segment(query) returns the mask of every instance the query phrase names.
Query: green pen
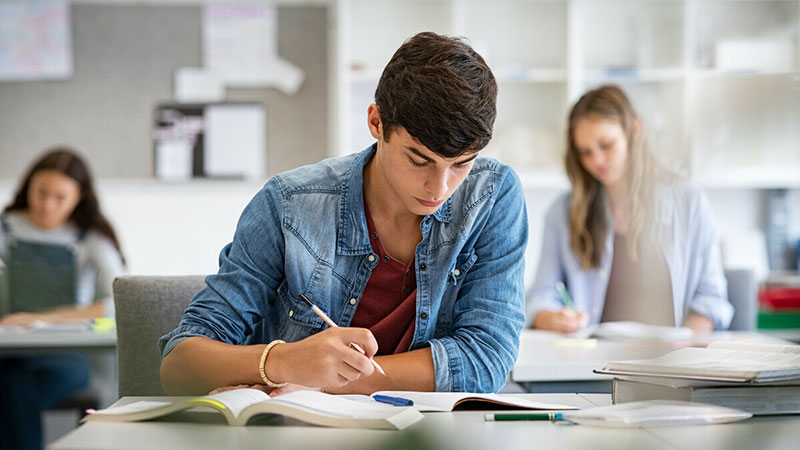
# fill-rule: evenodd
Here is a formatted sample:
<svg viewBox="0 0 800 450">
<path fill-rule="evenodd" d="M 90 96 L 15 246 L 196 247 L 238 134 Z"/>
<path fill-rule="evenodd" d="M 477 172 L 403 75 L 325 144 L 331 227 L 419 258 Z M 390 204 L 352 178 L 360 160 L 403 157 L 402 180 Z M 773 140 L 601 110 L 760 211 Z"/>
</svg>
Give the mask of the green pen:
<svg viewBox="0 0 800 450">
<path fill-rule="evenodd" d="M 574 310 L 574 303 L 567 290 L 563 282 L 559 280 L 556 284 L 556 288 L 560 296 L 564 305 L 570 309 Z"/>
<path fill-rule="evenodd" d="M 548 413 L 507 413 L 485 414 L 485 421 L 563 421 L 564 419 L 561 413 L 555 413 L 552 412 Z"/>
</svg>

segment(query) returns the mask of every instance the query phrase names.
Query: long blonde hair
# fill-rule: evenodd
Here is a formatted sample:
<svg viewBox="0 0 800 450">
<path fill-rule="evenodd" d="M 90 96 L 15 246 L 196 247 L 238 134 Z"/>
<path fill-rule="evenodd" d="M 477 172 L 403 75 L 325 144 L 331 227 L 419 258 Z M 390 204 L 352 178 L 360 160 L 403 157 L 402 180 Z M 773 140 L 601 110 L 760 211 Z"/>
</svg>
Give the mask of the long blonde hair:
<svg viewBox="0 0 800 450">
<path fill-rule="evenodd" d="M 654 192 L 656 184 L 676 178 L 675 174 L 659 164 L 653 156 L 641 127 L 641 123 L 627 96 L 620 88 L 614 85 L 605 85 L 585 93 L 572 108 L 568 121 L 567 151 L 565 157 L 566 172 L 573 188 L 569 217 L 570 246 L 584 270 L 600 267 L 610 223 L 606 213 L 603 185 L 587 172 L 581 163 L 574 140 L 574 128 L 581 119 L 588 117 L 614 120 L 620 124 L 627 139 L 628 147 L 628 158 L 625 179 L 628 185 L 630 216 L 628 231 L 628 252 L 632 260 L 637 261 L 638 246 L 642 233 L 651 229 L 654 217 Z"/>
</svg>

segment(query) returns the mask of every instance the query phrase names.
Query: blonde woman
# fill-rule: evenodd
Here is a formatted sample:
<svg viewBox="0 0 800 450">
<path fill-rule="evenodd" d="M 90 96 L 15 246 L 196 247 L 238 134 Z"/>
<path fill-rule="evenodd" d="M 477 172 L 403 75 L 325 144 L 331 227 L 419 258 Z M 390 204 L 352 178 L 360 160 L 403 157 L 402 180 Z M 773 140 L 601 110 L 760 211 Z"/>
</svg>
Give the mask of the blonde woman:
<svg viewBox="0 0 800 450">
<path fill-rule="evenodd" d="M 541 257 L 535 281 L 527 296 L 527 315 L 531 327 L 571 333 L 585 325 L 608 321 L 629 320 L 656 325 L 685 326 L 700 332 L 727 328 L 733 315 L 733 307 L 728 301 L 717 236 L 707 198 L 702 192 L 660 165 L 649 150 L 639 118 L 623 91 L 615 86 L 603 86 L 582 95 L 569 114 L 566 169 L 573 190 L 556 200 L 546 215 Z M 566 308 L 563 298 L 570 295 L 575 305 Z"/>
</svg>

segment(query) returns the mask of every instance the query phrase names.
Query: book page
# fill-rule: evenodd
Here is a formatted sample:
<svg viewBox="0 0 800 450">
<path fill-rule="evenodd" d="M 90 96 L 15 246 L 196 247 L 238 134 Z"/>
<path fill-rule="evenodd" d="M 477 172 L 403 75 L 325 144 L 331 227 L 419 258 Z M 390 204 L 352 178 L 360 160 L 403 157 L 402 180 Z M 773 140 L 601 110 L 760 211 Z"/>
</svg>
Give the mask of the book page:
<svg viewBox="0 0 800 450">
<path fill-rule="evenodd" d="M 661 400 L 646 400 L 585 409 L 575 412 L 566 412 L 562 415 L 566 420 L 583 425 L 609 427 L 681 426 L 720 423 L 726 423 L 750 418 L 753 414 L 735 409 L 712 405 L 679 401 Z"/>
<path fill-rule="evenodd" d="M 660 357 L 649 359 L 612 362 L 606 366 L 611 369 L 630 370 L 649 370 L 654 373 L 685 374 L 707 374 L 711 375 L 723 373 L 733 376 L 754 377 L 763 372 L 781 370 L 797 370 L 800 374 L 800 355 L 766 352 L 740 351 L 721 349 L 687 347 L 669 353 Z"/>
<path fill-rule="evenodd" d="M 708 345 L 707 348 L 712 349 L 722 349 L 744 351 L 767 352 L 794 354 L 800 354 L 800 345 L 791 345 L 769 344 L 744 342 L 728 341 L 715 341 Z"/>
<path fill-rule="evenodd" d="M 244 409 L 253 404 L 259 403 L 263 401 L 270 401 L 269 395 L 257 389 L 234 389 L 219 393 L 201 397 L 190 399 L 187 403 L 193 406 L 208 406 L 223 410 L 227 409 L 232 413 L 234 417 L 238 417 Z"/>
<path fill-rule="evenodd" d="M 501 396 L 497 394 L 475 393 L 441 392 L 395 391 L 380 391 L 373 394 L 393 396 L 413 400 L 414 406 L 418 411 L 431 412 L 450 412 L 462 401 L 480 400 L 486 402 L 486 409 L 494 409 L 491 404 L 498 404 L 518 407 L 522 409 L 551 410 L 569 410 L 578 408 L 566 405 L 535 402 L 520 398 L 509 396 Z"/>
<path fill-rule="evenodd" d="M 612 321 L 598 324 L 592 333 L 591 336 L 607 339 L 626 340 L 642 340 L 675 341 L 690 340 L 693 335 L 693 330 L 684 327 L 657 326 L 631 321 Z"/>
<path fill-rule="evenodd" d="M 355 401 L 345 396 L 340 396 L 309 390 L 300 390 L 272 398 L 270 402 L 286 404 L 329 417 L 334 417 L 360 419 L 384 419 L 397 413 L 400 409 L 394 406 L 376 402 L 369 402 Z"/>
</svg>

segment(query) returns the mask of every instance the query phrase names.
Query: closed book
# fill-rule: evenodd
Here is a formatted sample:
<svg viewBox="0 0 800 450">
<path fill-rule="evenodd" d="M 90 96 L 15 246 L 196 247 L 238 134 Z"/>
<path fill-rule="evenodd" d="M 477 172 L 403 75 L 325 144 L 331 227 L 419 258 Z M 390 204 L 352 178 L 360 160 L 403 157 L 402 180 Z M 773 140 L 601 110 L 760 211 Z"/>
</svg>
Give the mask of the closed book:
<svg viewBox="0 0 800 450">
<path fill-rule="evenodd" d="M 676 387 L 664 384 L 658 384 L 635 381 L 630 377 L 627 379 L 615 378 L 612 383 L 612 400 L 614 404 L 648 400 L 673 400 L 703 403 L 737 409 L 757 415 L 793 414 L 800 414 L 800 384 L 780 384 L 768 385 L 740 384 L 685 386 Z"/>
<path fill-rule="evenodd" d="M 637 360 L 615 361 L 607 363 L 605 367 L 594 372 L 618 376 L 640 376 L 728 382 L 753 383 L 766 383 L 784 381 L 800 380 L 800 345 L 761 344 L 744 342 L 724 342 L 716 341 L 704 348 L 692 347 L 681 348 L 655 358 Z"/>
<path fill-rule="evenodd" d="M 243 426 L 258 416 L 267 415 L 279 415 L 322 426 L 348 428 L 391 429 L 401 430 L 421 420 L 424 416 L 412 407 L 399 407 L 376 402 L 362 402 L 350 400 L 343 397 L 310 390 L 297 391 L 275 397 L 271 397 L 262 391 L 254 389 L 237 389 L 200 397 L 190 397 L 152 401 L 142 401 L 111 407 L 88 414 L 82 421 L 143 421 L 168 416 L 180 412 L 199 407 L 222 415 L 229 425 Z"/>
</svg>

